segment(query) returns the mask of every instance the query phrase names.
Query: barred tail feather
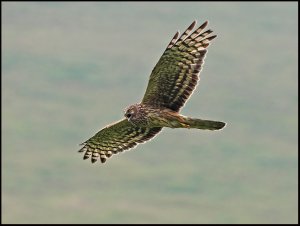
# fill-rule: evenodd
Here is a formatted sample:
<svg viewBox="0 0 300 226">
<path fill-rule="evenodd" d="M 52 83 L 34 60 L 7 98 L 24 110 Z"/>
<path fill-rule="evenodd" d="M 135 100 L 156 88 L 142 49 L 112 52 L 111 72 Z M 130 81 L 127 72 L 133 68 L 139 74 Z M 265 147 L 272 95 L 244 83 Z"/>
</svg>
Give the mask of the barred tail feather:
<svg viewBox="0 0 300 226">
<path fill-rule="evenodd" d="M 205 130 L 219 130 L 223 128 L 226 124 L 226 123 L 218 121 L 205 120 L 192 118 L 186 118 L 186 120 L 185 122 L 188 126 L 188 128 L 193 128 Z"/>
</svg>

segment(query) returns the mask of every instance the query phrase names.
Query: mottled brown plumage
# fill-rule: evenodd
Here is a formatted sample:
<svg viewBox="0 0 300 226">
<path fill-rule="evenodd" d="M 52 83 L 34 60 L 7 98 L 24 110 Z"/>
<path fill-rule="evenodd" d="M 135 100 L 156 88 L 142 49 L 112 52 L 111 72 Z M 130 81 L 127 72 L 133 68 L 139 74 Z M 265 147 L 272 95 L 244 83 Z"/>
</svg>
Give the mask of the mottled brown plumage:
<svg viewBox="0 0 300 226">
<path fill-rule="evenodd" d="M 191 95 L 197 84 L 199 74 L 202 68 L 210 41 L 214 39 L 217 35 L 207 36 L 213 32 L 210 30 L 202 31 L 208 25 L 207 21 L 191 33 L 197 21 L 194 21 L 178 39 L 179 32 L 176 33 L 168 45 L 165 51 L 151 73 L 146 91 L 141 103 L 129 106 L 125 111 L 125 119 L 119 121 L 104 128 L 91 138 L 82 144 L 85 146 L 79 151 L 84 153 L 84 160 L 90 157 L 93 163 L 100 159 L 103 164 L 108 158 L 115 154 L 134 147 L 138 144 L 147 141 L 160 132 L 163 127 L 176 128 L 192 128 L 214 130 L 219 130 L 225 126 L 225 122 L 198 119 L 187 117 L 179 114 L 180 109 Z"/>
</svg>

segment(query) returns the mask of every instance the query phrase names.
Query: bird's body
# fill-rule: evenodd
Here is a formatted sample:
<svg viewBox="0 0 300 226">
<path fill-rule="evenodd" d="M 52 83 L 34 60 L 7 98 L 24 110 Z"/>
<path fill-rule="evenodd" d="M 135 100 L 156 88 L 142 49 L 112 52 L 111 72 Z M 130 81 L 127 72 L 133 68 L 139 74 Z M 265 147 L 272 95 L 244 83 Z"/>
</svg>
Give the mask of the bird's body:
<svg viewBox="0 0 300 226">
<path fill-rule="evenodd" d="M 221 123 L 217 121 L 205 120 L 196 119 L 184 116 L 175 111 L 168 108 L 162 108 L 154 107 L 150 105 L 140 104 L 135 104 L 130 106 L 126 109 L 125 116 L 128 120 L 132 124 L 137 127 L 146 127 L 151 128 L 158 127 L 181 128 L 193 128 L 213 130 L 224 127 L 225 123 Z"/>
<path fill-rule="evenodd" d="M 166 108 L 162 108 L 154 107 L 150 105 L 147 105 L 139 103 L 140 104 L 136 104 L 129 106 L 125 113 L 125 117 L 127 117 L 128 121 L 134 125 L 134 126 L 141 127 L 147 127 L 151 128 L 156 127 L 169 127 L 174 128 L 171 123 L 170 119 L 176 120 L 175 119 L 175 118 L 179 118 L 179 115 L 175 112 L 171 110 Z"/>
<path fill-rule="evenodd" d="M 164 53 L 152 71 L 144 97 L 140 103 L 129 106 L 125 111 L 125 118 L 104 128 L 91 138 L 84 142 L 84 147 L 78 152 L 85 152 L 84 159 L 90 158 L 93 163 L 100 159 L 103 164 L 112 155 L 134 147 L 138 144 L 149 140 L 161 131 L 163 127 L 176 128 L 191 128 L 209 130 L 217 130 L 221 129 L 225 126 L 224 122 L 192 118 L 181 115 L 179 112 L 193 92 L 199 79 L 199 74 L 202 68 L 210 41 L 214 39 L 216 35 L 207 37 L 213 30 L 209 30 L 202 32 L 208 23 L 207 21 L 191 33 L 197 21 L 194 21 L 178 39 L 179 31 L 175 34 Z"/>
</svg>

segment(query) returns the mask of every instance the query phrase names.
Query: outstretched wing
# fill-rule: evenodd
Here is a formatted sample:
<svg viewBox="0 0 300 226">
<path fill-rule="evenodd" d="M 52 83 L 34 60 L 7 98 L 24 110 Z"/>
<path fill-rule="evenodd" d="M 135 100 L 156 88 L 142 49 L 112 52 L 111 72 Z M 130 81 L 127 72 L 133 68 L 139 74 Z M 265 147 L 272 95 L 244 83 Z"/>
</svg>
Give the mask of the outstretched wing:
<svg viewBox="0 0 300 226">
<path fill-rule="evenodd" d="M 209 45 L 211 40 L 217 36 L 215 35 L 207 37 L 212 33 L 212 30 L 202 31 L 207 26 L 208 22 L 203 23 L 200 27 L 190 34 L 196 23 L 195 20 L 178 39 L 179 32 L 176 33 L 167 47 L 165 51 L 151 73 L 147 89 L 143 99 L 141 103 L 152 105 L 158 107 L 165 107 L 178 112 L 192 93 L 198 81 L 198 75 L 203 65 L 205 55 L 207 51 L 206 49 Z"/>
<path fill-rule="evenodd" d="M 93 163 L 100 159 L 103 164 L 106 160 L 106 159 L 112 156 L 112 155 L 134 147 L 139 143 L 142 143 L 152 138 L 161 131 L 162 127 L 150 128 L 146 128 L 136 127 L 131 124 L 127 119 L 124 119 L 119 121 L 104 128 L 91 138 L 82 144 L 85 146 L 78 152 L 85 152 L 83 159 L 88 159 L 91 155 L 91 162 Z"/>
</svg>

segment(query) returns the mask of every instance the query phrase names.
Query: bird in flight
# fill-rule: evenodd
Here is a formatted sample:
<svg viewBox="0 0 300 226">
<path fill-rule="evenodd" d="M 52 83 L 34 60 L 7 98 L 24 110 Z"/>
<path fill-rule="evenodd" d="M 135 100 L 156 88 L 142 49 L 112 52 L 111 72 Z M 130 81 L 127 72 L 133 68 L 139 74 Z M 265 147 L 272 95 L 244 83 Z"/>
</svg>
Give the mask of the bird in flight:
<svg viewBox="0 0 300 226">
<path fill-rule="evenodd" d="M 124 114 L 125 118 L 120 120 L 105 127 L 92 137 L 83 143 L 84 147 L 78 151 L 84 153 L 83 159 L 87 159 L 91 157 L 91 162 L 93 163 L 99 160 L 103 163 L 113 155 L 132 148 L 141 143 L 148 141 L 160 132 L 163 127 L 211 130 L 219 130 L 226 126 L 224 122 L 200 119 L 183 116 L 179 112 L 187 100 L 191 95 L 199 79 L 199 74 L 203 66 L 207 48 L 216 35 L 210 35 L 212 30 L 203 31 L 209 21 L 205 22 L 191 33 L 196 24 L 195 20 L 183 33 L 180 37 L 178 30 L 171 40 L 166 49 L 151 73 L 146 91 L 142 100 L 140 103 L 134 104 L 125 109 Z"/>
</svg>

